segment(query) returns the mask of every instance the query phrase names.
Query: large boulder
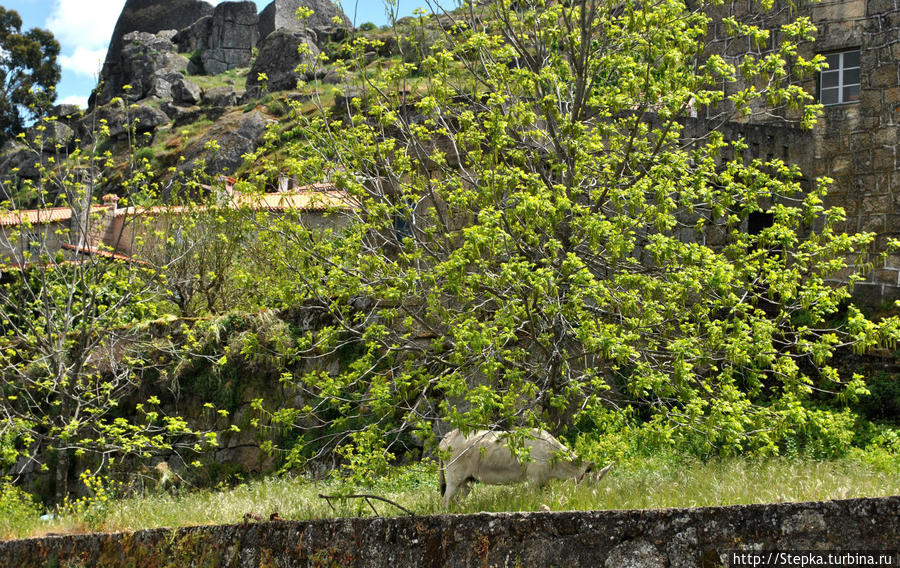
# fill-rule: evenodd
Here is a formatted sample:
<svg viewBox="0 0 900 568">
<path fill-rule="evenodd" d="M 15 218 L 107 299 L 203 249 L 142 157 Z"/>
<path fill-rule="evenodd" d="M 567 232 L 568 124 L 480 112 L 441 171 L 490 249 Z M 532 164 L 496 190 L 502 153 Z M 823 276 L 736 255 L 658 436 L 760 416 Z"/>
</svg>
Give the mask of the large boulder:
<svg viewBox="0 0 900 568">
<path fill-rule="evenodd" d="M 36 125 L 28 129 L 26 136 L 30 144 L 46 153 L 52 152 L 58 147 L 65 149 L 70 148 L 75 139 L 75 132 L 71 127 L 59 121 L 50 121 Z"/>
<path fill-rule="evenodd" d="M 212 16 L 204 16 L 188 27 L 179 31 L 173 39 L 180 53 L 192 53 L 208 49 L 213 20 Z"/>
<path fill-rule="evenodd" d="M 119 103 L 96 108 L 95 110 L 81 119 L 77 126 L 81 138 L 87 140 L 93 139 L 100 126 L 101 121 L 105 120 L 109 130 L 109 136 L 114 139 L 122 139 L 126 137 L 129 130 L 133 127 L 137 133 L 151 133 L 161 126 L 169 124 L 171 120 L 163 111 L 149 104 L 133 104 L 127 105 Z"/>
<path fill-rule="evenodd" d="M 189 62 L 187 58 L 176 53 L 174 45 L 167 34 L 152 34 L 144 32 L 133 32 L 126 35 L 123 39 L 121 74 L 122 83 L 120 89 L 126 84 L 131 86 L 130 90 L 124 91 L 126 98 L 135 101 L 150 97 L 165 99 L 171 98 L 171 86 L 186 70 Z"/>
<path fill-rule="evenodd" d="M 228 86 L 223 87 L 216 87 L 205 89 L 202 93 L 201 102 L 205 105 L 222 108 L 236 105 L 241 96 L 243 96 L 244 90 L 236 91 L 234 87 Z"/>
<path fill-rule="evenodd" d="M 255 2 L 247 1 L 243 2 L 224 2 L 216 6 L 213 14 L 207 49 L 200 54 L 206 74 L 217 75 L 230 69 L 249 66 L 252 56 L 252 50 L 258 42 L 258 16 Z"/>
<path fill-rule="evenodd" d="M 244 162 L 244 155 L 254 151 L 262 141 L 269 119 L 258 110 L 247 113 L 238 110 L 225 115 L 208 130 L 205 136 L 184 151 L 185 161 L 181 167 L 182 170 L 190 171 L 198 167 L 201 160 L 205 165 L 204 169 L 207 173 L 216 174 L 220 173 L 229 174 L 237 170 Z M 216 148 L 212 149 L 207 146 L 212 141 L 216 141 Z"/>
<path fill-rule="evenodd" d="M 268 79 L 265 87 L 270 91 L 291 90 L 296 88 L 297 81 L 301 79 L 310 80 L 313 75 L 312 71 L 300 72 L 295 71 L 299 65 L 313 62 L 319 51 L 310 35 L 307 31 L 293 31 L 285 29 L 280 29 L 269 35 L 262 44 L 256 59 L 248 74 L 246 83 L 248 91 L 259 85 L 259 74 L 264 73 Z M 301 55 L 297 49 L 302 45 L 307 46 L 308 54 Z"/>
<path fill-rule="evenodd" d="M 318 29 L 331 28 L 335 26 L 335 17 L 337 17 L 343 26 L 348 27 L 352 24 L 342 10 L 329 0 L 273 0 L 259 15 L 259 36 L 260 42 L 276 30 L 284 29 L 294 31 L 302 31 L 307 28 Z M 303 20 L 297 19 L 297 10 L 302 7 L 311 8 L 314 13 L 310 18 Z"/>
<path fill-rule="evenodd" d="M 198 103 L 201 99 L 202 92 L 200 88 L 194 83 L 181 76 L 172 82 L 171 93 L 174 102 L 190 105 Z"/>
<path fill-rule="evenodd" d="M 179 30 L 189 26 L 201 18 L 212 14 L 214 9 L 211 5 L 203 0 L 127 0 L 115 27 L 100 78 L 103 89 L 91 100 L 91 108 L 95 103 L 104 104 L 114 97 L 120 95 L 122 86 L 129 83 L 123 72 L 124 63 L 126 59 L 123 55 L 124 38 L 128 33 L 138 31 L 154 34 L 163 30 Z"/>
<path fill-rule="evenodd" d="M 41 155 L 37 150 L 16 140 L 9 140 L 0 150 L 0 180 L 12 187 L 18 186 L 22 178 L 35 178 L 41 174 L 36 166 L 41 160 Z"/>
</svg>

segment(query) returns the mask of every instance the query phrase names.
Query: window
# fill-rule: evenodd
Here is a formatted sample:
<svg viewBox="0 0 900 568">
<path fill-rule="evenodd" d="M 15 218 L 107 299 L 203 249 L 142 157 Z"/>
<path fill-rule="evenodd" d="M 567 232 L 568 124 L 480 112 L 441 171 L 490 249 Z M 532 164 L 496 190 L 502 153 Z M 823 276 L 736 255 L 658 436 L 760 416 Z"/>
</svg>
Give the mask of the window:
<svg viewBox="0 0 900 568">
<path fill-rule="evenodd" d="M 860 50 L 854 50 L 836 53 L 826 54 L 827 70 L 823 70 L 820 75 L 820 81 L 819 98 L 820 102 L 826 105 L 833 105 L 846 103 L 859 100 L 860 88 Z"/>
</svg>

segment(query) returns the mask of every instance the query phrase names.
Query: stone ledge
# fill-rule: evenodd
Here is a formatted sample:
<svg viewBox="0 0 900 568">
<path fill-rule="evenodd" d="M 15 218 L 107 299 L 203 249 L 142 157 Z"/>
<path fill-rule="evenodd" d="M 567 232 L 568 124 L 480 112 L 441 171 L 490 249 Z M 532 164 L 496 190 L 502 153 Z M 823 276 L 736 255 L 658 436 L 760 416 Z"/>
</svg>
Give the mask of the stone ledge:
<svg viewBox="0 0 900 568">
<path fill-rule="evenodd" d="M 682 566 L 700 567 L 728 565 L 731 552 L 780 550 L 875 551 L 893 554 L 896 564 L 900 538 L 900 497 L 687 509 L 458 515 L 384 518 L 361 518 L 147 530 L 134 533 L 82 535 L 0 542 L 0 567 L 35 568 L 50 565 L 96 567 L 216 566 L 242 568 L 265 566 L 348 566 L 401 568 L 419 566 L 593 566 L 655 568 Z"/>
</svg>

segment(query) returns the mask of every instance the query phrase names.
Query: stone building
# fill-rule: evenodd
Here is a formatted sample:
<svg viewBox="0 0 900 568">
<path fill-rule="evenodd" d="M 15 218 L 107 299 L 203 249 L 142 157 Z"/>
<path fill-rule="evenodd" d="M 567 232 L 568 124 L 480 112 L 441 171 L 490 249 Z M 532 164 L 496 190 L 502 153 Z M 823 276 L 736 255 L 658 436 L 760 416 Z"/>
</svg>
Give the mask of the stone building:
<svg viewBox="0 0 900 568">
<path fill-rule="evenodd" d="M 734 15 L 769 29 L 777 41 L 777 28 L 791 16 L 808 16 L 818 29 L 816 41 L 801 46 L 801 56 L 810 57 L 819 53 L 827 59 L 828 69 L 800 83 L 825 106 L 816 126 L 810 131 L 770 115 L 726 124 L 726 137 L 743 136 L 748 144 L 750 158 L 778 157 L 799 165 L 808 177 L 807 181 L 824 176 L 834 179 L 825 205 L 843 207 L 848 215 L 845 226 L 836 228 L 852 232 L 872 232 L 878 235 L 871 252 L 884 252 L 890 239 L 900 239 L 900 0 L 824 0 L 816 3 L 802 2 L 795 8 L 783 0 L 778 0 L 774 10 L 764 14 L 749 12 L 749 3 L 733 3 L 715 16 Z M 854 295 L 858 303 L 876 306 L 900 297 L 900 255 L 900 251 L 888 257 L 885 263 L 874 266 L 866 281 L 856 285 Z M 761 54 L 773 44 L 754 49 L 746 38 L 736 39 L 727 35 L 719 19 L 710 26 L 710 45 L 713 52 L 736 56 L 751 50 Z M 692 126 L 689 118 L 684 133 L 690 138 Z"/>
<path fill-rule="evenodd" d="M 37 261 L 40 254 L 52 255 L 64 250 L 70 258 L 72 253 L 98 255 L 122 260 L 137 261 L 154 256 L 157 235 L 169 234 L 172 227 L 177 226 L 179 217 L 205 211 L 203 207 L 163 206 L 144 208 L 118 206 L 119 198 L 113 194 L 104 195 L 103 204 L 96 204 L 81 213 L 68 207 L 15 211 L 0 215 L 0 270 L 19 267 Z M 347 213 L 355 207 L 348 195 L 328 184 L 300 187 L 282 192 L 257 195 L 242 194 L 233 190 L 234 180 L 228 177 L 222 190 L 223 204 L 228 207 L 267 212 L 272 215 L 280 215 L 292 212 L 299 214 L 307 227 L 319 230 L 344 226 L 349 220 Z M 143 243 L 139 251 L 135 247 L 135 243 Z M 335 211 L 341 211 L 342 215 L 330 215 Z"/>
<path fill-rule="evenodd" d="M 900 3 L 895 0 L 826 0 L 807 9 L 820 31 L 814 49 L 828 58 L 829 68 L 810 87 L 815 88 L 821 102 L 826 104 L 824 112 L 812 134 L 810 173 L 815 176 L 829 176 L 835 180 L 829 196 L 829 205 L 840 205 L 846 209 L 848 230 L 877 232 L 876 251 L 884 250 L 890 238 L 900 238 L 900 74 Z M 890 256 L 883 267 L 876 266 L 866 283 L 857 284 L 855 294 L 863 303 L 876 304 L 900 296 L 900 252 Z"/>
</svg>

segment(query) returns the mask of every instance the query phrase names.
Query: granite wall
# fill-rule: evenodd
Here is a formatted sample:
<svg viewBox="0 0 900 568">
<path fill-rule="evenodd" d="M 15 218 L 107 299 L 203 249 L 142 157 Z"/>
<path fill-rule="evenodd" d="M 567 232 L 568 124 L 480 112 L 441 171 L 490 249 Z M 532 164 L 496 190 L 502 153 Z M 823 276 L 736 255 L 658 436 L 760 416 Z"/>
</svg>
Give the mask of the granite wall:
<svg viewBox="0 0 900 568">
<path fill-rule="evenodd" d="M 33 568 L 48 566 L 130 568 L 187 567 L 256 567 L 356 566 L 361 567 L 584 566 L 614 568 L 699 568 L 748 565 L 747 561 L 768 559 L 770 554 L 815 550 L 824 555 L 871 555 L 884 566 L 900 563 L 900 497 L 822 502 L 663 510 L 488 514 L 449 516 L 338 519 L 303 522 L 278 521 L 258 524 L 148 530 L 132 533 L 54 537 L 0 543 L 0 567 Z"/>
</svg>

